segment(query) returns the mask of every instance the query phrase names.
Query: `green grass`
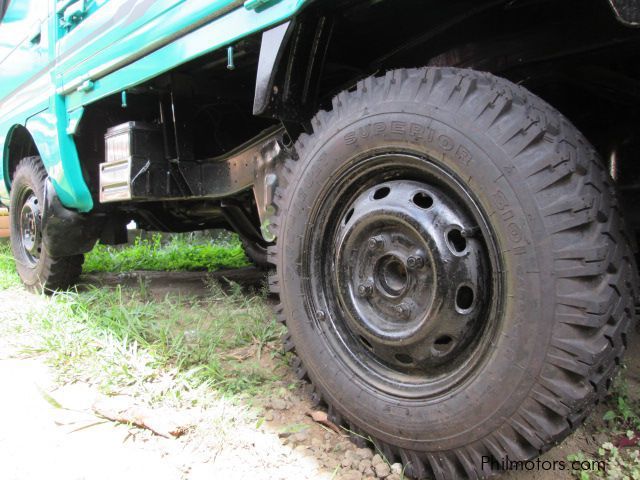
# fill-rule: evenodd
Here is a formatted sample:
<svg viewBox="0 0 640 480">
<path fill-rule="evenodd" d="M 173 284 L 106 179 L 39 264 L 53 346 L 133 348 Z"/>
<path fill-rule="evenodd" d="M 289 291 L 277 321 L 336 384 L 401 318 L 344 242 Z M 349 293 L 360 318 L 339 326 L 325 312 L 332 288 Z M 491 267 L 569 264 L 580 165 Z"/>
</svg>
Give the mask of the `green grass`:
<svg viewBox="0 0 640 480">
<path fill-rule="evenodd" d="M 581 452 L 570 455 L 566 458 L 571 462 L 583 462 L 587 465 L 591 464 L 592 468 L 585 470 L 573 470 L 572 475 L 580 480 L 603 479 L 625 479 L 640 480 L 640 449 L 636 447 L 617 448 L 612 442 L 608 441 L 602 444 L 595 455 L 589 455 Z M 610 409 L 606 411 L 602 418 L 606 423 L 606 432 L 608 436 L 619 439 L 625 436 L 631 440 L 636 438 L 640 429 L 640 399 L 637 392 L 632 392 L 626 380 L 623 367 L 606 402 Z"/>
<path fill-rule="evenodd" d="M 106 246 L 99 244 L 85 257 L 84 272 L 123 272 L 137 270 L 170 271 L 193 270 L 204 270 L 211 271 L 223 268 L 237 268 L 249 265 L 243 249 L 236 235 L 227 240 L 214 242 L 210 240 L 195 237 L 187 234 L 174 236 L 166 243 L 162 243 L 159 235 L 154 236 L 151 240 L 137 238 L 134 244 L 123 248 Z"/>
<path fill-rule="evenodd" d="M 611 395 L 610 405 L 612 408 L 605 413 L 603 418 L 613 430 L 619 433 L 625 433 L 631 430 L 636 431 L 640 431 L 640 398 L 638 398 L 638 392 L 630 392 L 630 387 L 621 373 L 616 380 Z"/>
<path fill-rule="evenodd" d="M 19 350 L 25 354 L 43 356 L 56 371 L 61 383 L 85 381 L 97 386 L 105 394 L 126 394 L 134 396 L 149 404 L 203 404 L 211 396 L 238 394 L 250 396 L 276 385 L 286 367 L 277 345 L 283 327 L 276 322 L 262 295 L 247 296 L 235 285 L 230 293 L 215 285 L 211 285 L 211 295 L 204 299 L 168 297 L 158 302 L 146 297 L 144 290 L 126 293 L 120 287 L 113 290 L 95 288 L 85 292 L 58 293 L 51 298 L 43 298 L 46 306 L 27 315 L 27 336 L 24 324 L 16 326 L 27 340 L 22 342 Z"/>
<path fill-rule="evenodd" d="M 637 449 L 619 449 L 610 442 L 606 442 L 598 448 L 597 456 L 593 457 L 582 452 L 568 456 L 567 460 L 578 467 L 582 463 L 581 468 L 571 470 L 572 475 L 580 480 L 593 480 L 597 479 L 618 480 L 636 480 L 640 479 L 640 451 Z"/>
<path fill-rule="evenodd" d="M 279 339 L 283 331 L 266 302 L 266 293 L 245 294 L 236 283 L 224 289 L 216 282 L 210 285 L 210 293 L 204 298 L 187 298 L 174 295 L 159 300 L 153 298 L 142 282 L 138 288 L 91 288 L 86 291 L 73 291 L 57 293 L 51 297 L 25 297 L 28 313 L 3 312 L 1 335 L 12 341 L 23 354 L 42 356 L 56 371 L 61 383 L 84 381 L 96 386 L 106 394 L 127 393 L 149 404 L 204 404 L 211 398 L 228 395 L 250 397 L 260 392 L 283 387 L 278 382 L 287 370 Z M 162 246 L 157 238 L 150 242 L 138 241 L 134 246 L 117 251 L 101 246 L 89 255 L 91 270 L 159 269 L 164 265 L 172 269 L 246 265 L 246 261 L 239 244 L 213 245 L 204 242 L 188 244 L 184 237 Z M 8 299 L 31 295 L 21 290 L 9 246 L 0 243 L 0 290 L 18 286 L 6 294 Z"/>
<path fill-rule="evenodd" d="M 21 284 L 15 270 L 15 265 L 9 243 L 3 240 L 4 241 L 0 241 L 0 289 L 4 289 Z"/>
</svg>

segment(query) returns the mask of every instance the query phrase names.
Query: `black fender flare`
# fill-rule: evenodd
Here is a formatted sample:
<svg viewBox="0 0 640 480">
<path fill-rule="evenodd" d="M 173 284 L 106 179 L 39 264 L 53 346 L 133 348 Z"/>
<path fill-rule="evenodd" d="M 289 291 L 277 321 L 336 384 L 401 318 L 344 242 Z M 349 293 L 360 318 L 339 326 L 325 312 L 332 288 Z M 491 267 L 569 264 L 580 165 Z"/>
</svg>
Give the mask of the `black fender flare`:
<svg viewBox="0 0 640 480">
<path fill-rule="evenodd" d="M 53 257 L 67 257 L 87 253 L 94 247 L 102 229 L 104 218 L 94 215 L 78 213 L 63 206 L 50 179 L 46 178 L 44 208 L 42 221 L 43 227 L 43 245 L 49 255 Z"/>
<path fill-rule="evenodd" d="M 284 123 L 306 123 L 318 108 L 318 88 L 333 27 L 333 18 L 316 10 L 308 10 L 293 19 L 263 32 L 258 65 L 253 110 L 253 115 L 279 119 Z"/>
</svg>

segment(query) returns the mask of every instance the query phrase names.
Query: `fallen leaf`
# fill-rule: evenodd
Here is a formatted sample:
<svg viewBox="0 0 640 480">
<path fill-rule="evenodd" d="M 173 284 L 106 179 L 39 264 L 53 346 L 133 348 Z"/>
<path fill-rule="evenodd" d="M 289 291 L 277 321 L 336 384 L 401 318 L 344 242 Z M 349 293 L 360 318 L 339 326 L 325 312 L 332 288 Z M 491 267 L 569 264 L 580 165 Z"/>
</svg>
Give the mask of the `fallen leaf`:
<svg viewBox="0 0 640 480">
<path fill-rule="evenodd" d="M 56 409 L 64 409 L 64 407 L 55 399 L 47 392 L 37 385 L 36 386 L 36 387 L 43 399 L 50 405 Z"/>
<path fill-rule="evenodd" d="M 332 422 L 328 419 L 328 416 L 326 412 L 318 410 L 319 411 L 307 412 L 307 415 L 311 417 L 314 421 L 329 428 L 339 435 L 342 433 L 338 426 L 337 426 Z"/>
<path fill-rule="evenodd" d="M 112 403 L 105 401 L 94 404 L 93 409 L 96 414 L 106 419 L 120 423 L 131 424 L 141 428 L 145 428 L 150 430 L 156 434 L 166 438 L 179 437 L 188 431 L 188 426 L 179 424 L 168 417 L 165 411 L 154 410 L 150 408 L 136 405 L 131 405 L 124 408 L 122 404 Z"/>
<path fill-rule="evenodd" d="M 620 448 L 631 447 L 635 447 L 640 445 L 640 437 L 638 432 L 634 432 L 634 434 L 630 439 L 628 436 L 624 435 L 620 437 L 614 442 L 616 446 Z"/>
</svg>

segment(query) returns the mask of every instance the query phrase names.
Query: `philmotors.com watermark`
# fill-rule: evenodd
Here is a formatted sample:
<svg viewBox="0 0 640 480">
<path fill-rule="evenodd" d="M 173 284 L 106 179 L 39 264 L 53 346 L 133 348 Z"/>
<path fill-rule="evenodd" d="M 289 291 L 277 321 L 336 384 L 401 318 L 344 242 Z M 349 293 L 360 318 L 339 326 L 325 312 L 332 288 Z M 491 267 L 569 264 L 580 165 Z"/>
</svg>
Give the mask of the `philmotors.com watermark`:
<svg viewBox="0 0 640 480">
<path fill-rule="evenodd" d="M 606 472 L 606 462 L 602 460 L 543 460 L 539 458 L 534 460 L 511 460 L 508 456 L 498 459 L 491 456 L 482 456 L 482 470 L 505 471 L 595 471 Z"/>
</svg>

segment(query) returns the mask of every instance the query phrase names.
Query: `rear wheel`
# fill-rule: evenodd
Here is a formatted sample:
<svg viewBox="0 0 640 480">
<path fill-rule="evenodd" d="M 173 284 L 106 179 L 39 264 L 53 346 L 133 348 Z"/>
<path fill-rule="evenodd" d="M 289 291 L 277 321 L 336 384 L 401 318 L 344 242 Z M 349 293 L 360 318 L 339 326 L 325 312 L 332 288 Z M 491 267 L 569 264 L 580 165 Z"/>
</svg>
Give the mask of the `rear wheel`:
<svg viewBox="0 0 640 480">
<path fill-rule="evenodd" d="M 332 112 L 321 112 L 313 119 L 314 134 L 298 139 L 299 161 L 288 163 L 276 201 L 279 210 L 272 220 L 278 240 L 270 255 L 277 269 L 270 286 L 281 297 L 278 312 L 289 328 L 287 347 L 296 350 L 298 374 L 313 381 L 316 398 L 326 402 L 333 420 L 370 439 L 393 462 L 402 461 L 413 478 L 476 478 L 493 474 L 504 459 L 528 460 L 551 447 L 578 426 L 608 386 L 624 350 L 637 286 L 635 267 L 609 178 L 592 147 L 563 116 L 526 90 L 491 75 L 456 69 L 431 68 L 390 72 L 383 78 L 369 78 L 334 99 Z"/>
<path fill-rule="evenodd" d="M 43 243 L 43 223 L 45 182 L 47 175 L 39 157 L 29 157 L 22 160 L 16 168 L 12 182 L 10 215 L 11 245 L 16 264 L 16 268 L 21 279 L 28 289 L 39 292 L 67 288 L 76 282 L 82 272 L 83 255 L 77 255 L 66 257 L 53 257 L 49 255 Z"/>
</svg>

